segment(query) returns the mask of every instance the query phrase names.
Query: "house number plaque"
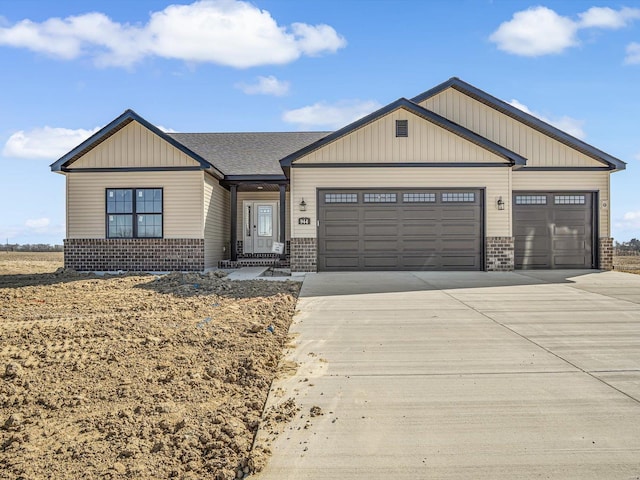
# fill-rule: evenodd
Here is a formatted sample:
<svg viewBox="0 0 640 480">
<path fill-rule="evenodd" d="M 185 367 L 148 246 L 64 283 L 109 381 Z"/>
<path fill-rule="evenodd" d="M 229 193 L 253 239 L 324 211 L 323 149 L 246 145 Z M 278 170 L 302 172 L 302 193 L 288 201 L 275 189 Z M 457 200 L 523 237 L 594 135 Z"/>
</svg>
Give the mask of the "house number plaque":
<svg viewBox="0 0 640 480">
<path fill-rule="evenodd" d="M 298 224 L 301 225 L 310 225 L 311 223 L 311 221 L 309 217 L 299 217 L 298 220 Z"/>
</svg>

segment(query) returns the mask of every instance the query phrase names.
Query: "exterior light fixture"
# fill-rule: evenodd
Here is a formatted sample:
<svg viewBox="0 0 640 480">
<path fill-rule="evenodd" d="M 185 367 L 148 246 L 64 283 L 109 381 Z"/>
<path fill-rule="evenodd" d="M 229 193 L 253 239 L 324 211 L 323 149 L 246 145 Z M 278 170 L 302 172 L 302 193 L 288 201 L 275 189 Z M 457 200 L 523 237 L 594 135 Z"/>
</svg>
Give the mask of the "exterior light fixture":
<svg viewBox="0 0 640 480">
<path fill-rule="evenodd" d="M 498 210 L 504 210 L 505 208 L 505 204 L 501 196 L 497 199 L 497 206 Z"/>
<path fill-rule="evenodd" d="M 305 198 L 303 198 L 299 205 L 299 210 L 303 212 L 306 211 L 307 204 L 306 203 L 304 199 Z"/>
</svg>

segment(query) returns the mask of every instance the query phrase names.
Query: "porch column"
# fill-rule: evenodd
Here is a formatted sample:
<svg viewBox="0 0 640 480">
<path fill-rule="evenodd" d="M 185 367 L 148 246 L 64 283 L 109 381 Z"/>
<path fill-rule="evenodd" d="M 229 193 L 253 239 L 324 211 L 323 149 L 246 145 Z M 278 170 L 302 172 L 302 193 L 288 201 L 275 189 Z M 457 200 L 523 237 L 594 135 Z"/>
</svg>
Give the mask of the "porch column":
<svg viewBox="0 0 640 480">
<path fill-rule="evenodd" d="M 230 237 L 231 241 L 230 250 L 230 257 L 231 261 L 237 261 L 237 185 L 230 185 L 230 230 L 231 228 Z"/>
<path fill-rule="evenodd" d="M 286 257 L 286 207 L 285 203 L 286 197 L 286 185 L 280 183 L 279 187 L 280 199 L 279 226 L 280 231 L 279 234 L 279 240 L 284 246 L 283 252 L 280 256 L 280 259 L 284 260 Z"/>
</svg>

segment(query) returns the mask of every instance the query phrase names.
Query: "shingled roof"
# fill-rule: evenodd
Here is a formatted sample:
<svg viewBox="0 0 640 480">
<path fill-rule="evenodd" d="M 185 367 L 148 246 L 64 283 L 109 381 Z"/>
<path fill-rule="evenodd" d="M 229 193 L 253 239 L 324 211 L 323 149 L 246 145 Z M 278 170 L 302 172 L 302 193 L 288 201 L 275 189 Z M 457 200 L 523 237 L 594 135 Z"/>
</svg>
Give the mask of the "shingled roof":
<svg viewBox="0 0 640 480">
<path fill-rule="evenodd" d="M 240 175 L 283 175 L 279 160 L 329 135 L 332 132 L 272 132 L 270 133 L 172 133 L 166 134 L 199 155 L 213 165 L 227 176 Z"/>
</svg>

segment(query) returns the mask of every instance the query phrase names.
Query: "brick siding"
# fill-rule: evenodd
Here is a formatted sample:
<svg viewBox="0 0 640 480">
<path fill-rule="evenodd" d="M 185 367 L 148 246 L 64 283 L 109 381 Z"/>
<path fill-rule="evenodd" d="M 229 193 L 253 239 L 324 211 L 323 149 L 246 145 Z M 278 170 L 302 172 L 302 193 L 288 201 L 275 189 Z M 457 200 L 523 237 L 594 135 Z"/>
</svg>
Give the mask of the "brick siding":
<svg viewBox="0 0 640 480">
<path fill-rule="evenodd" d="M 317 272 L 317 242 L 315 238 L 291 238 L 291 254 L 290 259 L 292 272 Z"/>
<path fill-rule="evenodd" d="M 599 240 L 599 269 L 604 270 L 613 270 L 613 257 L 614 253 L 613 242 L 613 238 L 601 237 Z"/>
<path fill-rule="evenodd" d="M 514 241 L 513 237 L 486 237 L 486 271 L 514 271 Z"/>
<path fill-rule="evenodd" d="M 82 271 L 204 271 L 204 239 L 64 239 L 64 267 Z"/>
</svg>

